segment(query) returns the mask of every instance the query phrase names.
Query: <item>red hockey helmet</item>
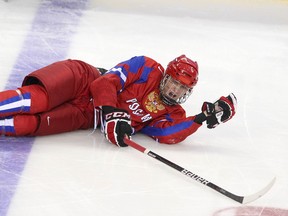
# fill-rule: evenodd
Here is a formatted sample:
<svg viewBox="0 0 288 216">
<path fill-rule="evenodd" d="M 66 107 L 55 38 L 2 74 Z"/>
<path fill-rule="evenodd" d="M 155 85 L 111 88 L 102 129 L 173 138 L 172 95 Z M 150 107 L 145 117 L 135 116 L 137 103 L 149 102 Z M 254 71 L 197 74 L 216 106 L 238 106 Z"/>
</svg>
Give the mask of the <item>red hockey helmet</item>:
<svg viewBox="0 0 288 216">
<path fill-rule="evenodd" d="M 198 66 L 197 62 L 193 61 L 185 56 L 186 55 L 182 55 L 169 62 L 163 78 L 160 85 L 160 96 L 163 102 L 168 105 L 172 105 L 184 103 L 191 94 L 194 86 L 197 84 L 198 78 Z"/>
<path fill-rule="evenodd" d="M 169 63 L 166 70 L 166 74 L 170 75 L 172 78 L 178 81 L 184 85 L 190 88 L 192 88 L 197 84 L 198 78 L 198 63 L 188 58 L 184 55 L 181 55 Z"/>
</svg>

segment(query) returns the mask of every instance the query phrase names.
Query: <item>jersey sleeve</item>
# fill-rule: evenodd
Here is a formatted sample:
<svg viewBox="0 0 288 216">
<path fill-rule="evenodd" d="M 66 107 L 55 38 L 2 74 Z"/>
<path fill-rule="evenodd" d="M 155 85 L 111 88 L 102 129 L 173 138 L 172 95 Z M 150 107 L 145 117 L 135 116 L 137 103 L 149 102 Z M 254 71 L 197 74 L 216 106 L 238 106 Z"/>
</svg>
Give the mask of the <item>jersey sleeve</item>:
<svg viewBox="0 0 288 216">
<path fill-rule="evenodd" d="M 91 84 L 90 89 L 92 96 L 94 100 L 94 106 L 116 106 L 117 102 L 117 95 L 123 91 L 126 87 L 134 83 L 146 82 L 150 73 L 155 70 L 162 71 L 159 73 L 164 73 L 164 69 L 160 64 L 153 60 L 147 57 L 143 56 L 137 56 L 125 61 L 120 63 L 105 73 L 104 75 L 97 79 Z"/>
<path fill-rule="evenodd" d="M 194 121 L 195 117 L 196 116 L 192 116 L 186 117 L 185 111 L 181 108 L 173 112 L 169 113 L 162 117 L 154 120 L 148 125 L 141 129 L 141 132 L 151 137 L 157 141 L 161 143 L 170 144 L 176 144 L 184 140 L 190 135 L 197 131 L 200 126 L 201 128 L 202 124 L 197 123 Z"/>
</svg>

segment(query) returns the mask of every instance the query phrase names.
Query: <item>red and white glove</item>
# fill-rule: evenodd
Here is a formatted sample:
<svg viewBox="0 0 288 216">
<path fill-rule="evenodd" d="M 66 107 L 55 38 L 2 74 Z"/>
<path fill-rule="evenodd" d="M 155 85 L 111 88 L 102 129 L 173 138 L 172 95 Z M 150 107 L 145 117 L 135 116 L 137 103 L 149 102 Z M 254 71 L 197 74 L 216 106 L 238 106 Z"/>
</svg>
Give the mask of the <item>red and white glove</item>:
<svg viewBox="0 0 288 216">
<path fill-rule="evenodd" d="M 104 106 L 102 107 L 105 124 L 104 134 L 107 140 L 111 143 L 115 144 L 120 147 L 125 147 L 127 146 L 124 141 L 124 137 L 126 136 L 130 139 L 133 131 L 131 126 L 131 122 L 129 113 L 125 110 L 112 107 L 108 106 Z"/>
<path fill-rule="evenodd" d="M 225 97 L 223 96 L 213 104 L 213 103 L 208 102 L 204 102 L 202 106 L 202 111 L 207 117 L 206 121 L 207 125 L 207 127 L 211 129 L 217 127 L 220 123 L 224 123 L 231 119 L 235 114 L 236 110 L 237 103 L 237 99 L 233 93 L 232 93 Z"/>
</svg>

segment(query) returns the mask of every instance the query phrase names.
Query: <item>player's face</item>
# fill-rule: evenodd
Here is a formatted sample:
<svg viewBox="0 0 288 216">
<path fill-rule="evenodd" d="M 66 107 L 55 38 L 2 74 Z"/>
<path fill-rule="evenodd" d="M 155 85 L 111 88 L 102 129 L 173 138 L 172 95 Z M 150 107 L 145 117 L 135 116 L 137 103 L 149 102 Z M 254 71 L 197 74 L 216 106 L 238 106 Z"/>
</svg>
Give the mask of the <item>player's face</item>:
<svg viewBox="0 0 288 216">
<path fill-rule="evenodd" d="M 176 101 L 180 98 L 184 96 L 187 91 L 189 91 L 189 88 L 186 86 L 175 80 L 170 76 L 169 77 L 166 82 L 163 89 L 162 93 L 164 96 L 173 100 Z"/>
</svg>

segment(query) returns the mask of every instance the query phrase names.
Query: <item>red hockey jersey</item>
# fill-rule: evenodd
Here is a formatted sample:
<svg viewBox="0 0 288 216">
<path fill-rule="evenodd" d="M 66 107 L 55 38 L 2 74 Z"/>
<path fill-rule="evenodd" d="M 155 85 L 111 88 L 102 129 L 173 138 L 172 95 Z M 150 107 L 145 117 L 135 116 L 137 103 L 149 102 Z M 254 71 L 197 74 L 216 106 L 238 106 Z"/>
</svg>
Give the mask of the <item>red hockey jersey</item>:
<svg viewBox="0 0 288 216">
<path fill-rule="evenodd" d="M 179 105 L 169 106 L 164 104 L 161 100 L 159 94 L 159 86 L 165 71 L 162 66 L 152 59 L 145 56 L 138 56 L 118 64 L 104 75 L 93 81 L 90 87 L 90 90 L 94 99 L 94 106 L 111 106 L 124 109 L 130 113 L 132 125 L 136 132 L 139 131 L 149 136 L 162 143 L 172 144 L 180 142 L 184 140 L 188 136 L 195 132 L 201 125 L 195 122 L 194 121 L 195 116 L 186 117 L 185 110 Z"/>
</svg>

